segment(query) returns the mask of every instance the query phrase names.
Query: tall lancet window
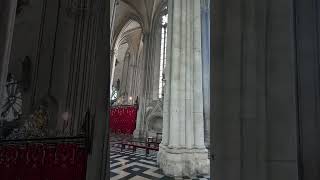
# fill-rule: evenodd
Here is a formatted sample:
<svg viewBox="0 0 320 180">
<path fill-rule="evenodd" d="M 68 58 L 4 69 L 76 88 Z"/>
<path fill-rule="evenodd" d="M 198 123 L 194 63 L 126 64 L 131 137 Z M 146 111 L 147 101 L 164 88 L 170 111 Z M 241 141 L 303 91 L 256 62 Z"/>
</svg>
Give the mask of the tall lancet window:
<svg viewBox="0 0 320 180">
<path fill-rule="evenodd" d="M 159 98 L 162 98 L 163 96 L 163 90 L 165 83 L 164 71 L 166 63 L 167 45 L 167 30 L 168 14 L 164 15 L 163 14 L 161 21 L 161 43 L 160 60 L 160 66 L 159 89 Z"/>
</svg>

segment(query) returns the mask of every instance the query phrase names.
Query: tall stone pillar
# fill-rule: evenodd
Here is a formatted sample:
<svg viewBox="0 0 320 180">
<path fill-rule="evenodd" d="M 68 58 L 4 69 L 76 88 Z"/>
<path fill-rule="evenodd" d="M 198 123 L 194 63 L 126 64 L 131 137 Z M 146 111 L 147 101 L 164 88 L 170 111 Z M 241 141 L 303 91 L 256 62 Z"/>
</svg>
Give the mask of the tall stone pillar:
<svg viewBox="0 0 320 180">
<path fill-rule="evenodd" d="M 293 18 L 294 11 L 292 1 L 285 1 L 267 0 L 263 1 L 247 0 L 240 1 L 226 0 L 215 0 L 213 5 L 215 14 L 214 22 L 213 46 L 215 50 L 213 64 L 213 111 L 212 115 L 214 120 L 212 124 L 213 138 L 212 142 L 214 153 L 214 162 L 212 166 L 214 170 L 212 179 L 235 180 L 298 180 L 297 155 L 297 129 L 295 80 L 294 59 L 295 61 Z"/>
<path fill-rule="evenodd" d="M 117 9 L 117 8 L 119 4 L 118 0 L 112 0 L 110 1 L 111 13 L 110 30 L 111 33 L 110 38 L 110 43 L 111 45 L 113 40 L 114 41 L 117 39 L 114 39 L 114 22 L 115 16 Z M 117 55 L 116 49 L 112 49 L 110 53 L 111 72 L 110 81 L 110 98 L 111 96 L 112 90 L 112 86 L 114 81 L 113 76 L 114 78 L 115 63 Z"/>
<path fill-rule="evenodd" d="M 134 48 L 132 48 L 132 52 L 130 58 L 128 70 L 127 87 L 128 97 L 132 97 L 132 99 L 129 103 L 133 104 L 134 102 L 135 97 L 134 92 L 134 83 L 135 79 L 134 75 L 135 69 L 135 64 L 137 60 L 136 57 L 137 52 L 135 51 L 138 51 Z"/>
<path fill-rule="evenodd" d="M 210 22 L 209 5 L 210 1 L 208 0 L 201 0 L 201 9 L 202 39 L 202 66 L 203 70 L 202 74 L 203 80 L 203 88 L 204 110 L 204 127 L 205 143 L 207 147 L 209 146 L 210 142 Z"/>
<path fill-rule="evenodd" d="M 15 18 L 16 12 L 17 0 L 2 0 L 0 3 L 0 28 L 1 26 L 0 33 L 0 79 L 0 99 L 2 102 L 2 95 L 4 87 L 4 85 L 6 82 L 10 57 L 11 47 L 13 34 L 14 30 Z"/>
<path fill-rule="evenodd" d="M 114 80 L 113 77 L 114 77 L 115 65 L 115 60 L 116 62 L 115 56 L 116 58 L 114 50 L 111 50 L 110 53 L 110 65 L 111 69 L 110 76 L 111 77 L 110 80 L 110 98 L 112 93 L 112 88 Z"/>
<path fill-rule="evenodd" d="M 160 145 L 158 156 L 158 163 L 165 174 L 169 176 L 192 176 L 209 173 L 210 165 L 208 157 L 208 151 L 205 146 L 204 141 L 203 97 L 202 81 L 202 66 L 201 43 L 201 12 L 200 1 L 186 0 L 168 0 L 168 52 L 166 68 L 166 89 L 164 99 L 163 126 L 163 139 Z"/>
<path fill-rule="evenodd" d="M 93 109 L 92 114 L 94 117 L 93 122 L 94 130 L 92 134 L 92 143 L 91 152 L 88 157 L 86 179 L 89 180 L 104 180 L 109 179 L 110 176 L 108 168 L 109 156 L 108 157 L 109 143 L 109 135 L 108 131 L 109 127 L 109 124 L 107 120 L 109 116 L 109 112 L 106 107 L 110 103 L 108 102 L 109 90 L 109 84 L 107 83 L 110 79 L 109 72 L 107 71 L 109 62 L 105 59 L 109 58 L 107 50 L 111 49 L 108 42 L 109 34 L 107 30 L 109 26 L 109 2 L 104 0 L 90 0 L 90 2 L 94 3 L 93 6 L 96 17 L 96 22 L 95 26 L 97 29 L 96 34 L 98 38 L 95 39 L 94 43 L 96 46 L 95 51 L 94 62 L 95 60 L 94 68 L 90 70 L 94 75 L 95 78 L 92 86 L 94 90 L 92 94 L 93 98 L 93 104 L 92 102 Z"/>
<path fill-rule="evenodd" d="M 297 53 L 296 62 L 296 66 L 298 78 L 297 79 L 297 86 L 299 90 L 299 95 L 297 100 L 299 104 L 298 109 L 299 118 L 298 119 L 299 124 L 298 128 L 300 132 L 298 144 L 299 170 L 301 179 L 306 180 L 313 180 L 320 179 L 320 143 L 319 139 L 320 135 L 320 108 L 319 110 L 320 102 L 320 78 L 319 53 L 320 31 L 316 27 L 320 27 L 319 12 L 320 4 L 310 1 L 295 1 L 296 12 L 295 16 L 296 20 L 295 22 L 297 43 L 296 48 Z"/>
<path fill-rule="evenodd" d="M 137 47 L 137 49 L 134 56 L 133 61 L 131 65 L 131 70 L 132 68 L 131 74 L 131 76 L 130 74 L 132 81 L 131 79 L 130 95 L 131 95 L 133 99 L 132 101 L 134 102 L 136 98 L 137 94 L 137 88 L 140 88 L 137 85 L 138 78 L 138 74 L 139 70 L 137 65 L 138 65 L 139 58 L 138 54 L 139 49 Z"/>
<path fill-rule="evenodd" d="M 133 134 L 135 138 L 136 137 L 142 137 L 144 134 L 144 124 L 145 120 L 144 116 L 145 114 L 145 110 L 147 103 L 148 98 L 147 97 L 148 82 L 147 80 L 149 72 L 148 69 L 150 62 L 149 60 L 148 62 L 149 46 L 151 42 L 150 41 L 150 37 L 149 33 L 144 33 L 143 38 L 143 60 L 142 67 L 144 68 L 143 72 L 140 77 L 142 80 L 140 84 L 141 84 L 142 90 L 142 94 L 141 92 L 142 97 L 139 98 L 139 108 L 137 116 L 136 127 L 136 128 Z"/>
<path fill-rule="evenodd" d="M 140 98 L 140 102 L 139 107 L 137 114 L 136 127 L 133 133 L 133 136 L 136 138 L 142 137 L 143 135 L 142 126 L 144 118 L 144 103 L 145 105 L 144 100 L 143 98 Z"/>
<path fill-rule="evenodd" d="M 121 78 L 120 95 L 127 95 L 128 93 L 128 88 L 127 90 L 128 82 L 128 74 L 130 59 L 131 54 L 127 51 L 124 58 L 122 74 Z"/>
<path fill-rule="evenodd" d="M 140 70 L 138 68 L 138 64 L 139 58 L 138 60 L 138 55 L 135 56 L 134 64 L 132 66 L 132 78 L 131 87 L 131 91 L 130 95 L 131 94 L 133 98 L 133 100 L 135 100 L 137 95 L 138 95 L 137 90 L 139 87 L 137 86 L 138 78 L 138 73 L 136 73 Z"/>
<path fill-rule="evenodd" d="M 151 100 L 152 102 L 152 95 L 151 97 L 152 92 L 153 76 L 153 66 L 152 55 L 154 50 L 153 47 L 153 38 L 151 33 L 145 33 L 144 41 L 146 43 L 144 47 L 145 51 L 144 64 L 145 71 L 144 82 L 144 97 L 145 95 L 146 104 L 148 104 Z"/>
<path fill-rule="evenodd" d="M 153 61 L 155 69 L 153 71 L 153 88 L 152 99 L 154 99 L 154 100 L 159 98 L 159 84 L 160 78 L 159 80 L 160 70 L 160 66 L 161 48 L 161 26 L 160 22 L 162 21 L 158 20 L 157 21 L 157 27 L 155 24 L 155 29 L 153 34 L 154 38 L 154 46 Z M 159 18 L 160 20 L 160 17 L 162 17 L 161 15 Z"/>
<path fill-rule="evenodd" d="M 85 112 L 90 108 L 92 110 L 94 103 L 95 93 L 94 84 L 98 78 L 95 73 L 97 68 L 96 65 L 97 62 L 96 57 L 96 49 L 97 45 L 94 43 L 100 38 L 97 34 L 98 28 L 98 13 L 96 13 L 96 4 L 99 0 L 95 1 L 88 0 L 84 2 L 78 0 L 74 1 L 72 14 L 76 25 L 74 31 L 74 35 L 72 45 L 73 50 L 70 55 L 69 74 L 66 104 L 65 109 L 71 112 L 70 129 L 72 135 L 78 134 L 83 125 Z"/>
<path fill-rule="evenodd" d="M 115 39 L 114 38 L 114 29 L 116 14 L 119 3 L 119 0 L 111 0 L 110 3 L 110 9 L 111 7 L 110 16 L 111 19 L 110 24 L 110 30 L 111 34 L 110 37 L 110 41 L 117 40 Z"/>
</svg>

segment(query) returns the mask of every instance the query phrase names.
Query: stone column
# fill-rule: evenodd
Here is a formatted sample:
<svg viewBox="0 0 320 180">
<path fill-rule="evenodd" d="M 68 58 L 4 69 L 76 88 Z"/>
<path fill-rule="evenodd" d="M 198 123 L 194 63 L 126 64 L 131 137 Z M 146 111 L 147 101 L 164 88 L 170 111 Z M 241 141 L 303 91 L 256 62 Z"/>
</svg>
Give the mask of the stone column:
<svg viewBox="0 0 320 180">
<path fill-rule="evenodd" d="M 132 77 L 133 81 L 132 79 L 131 92 L 131 94 L 133 98 L 133 102 L 139 94 L 138 93 L 138 89 L 142 88 L 137 84 L 138 82 L 139 77 L 138 76 L 138 72 L 140 71 L 139 66 L 139 60 L 140 62 L 139 53 L 139 48 L 137 48 L 135 55 L 134 65 L 133 63 L 132 67 L 133 71 Z"/>
<path fill-rule="evenodd" d="M 145 83 L 144 85 L 145 87 L 144 91 L 147 104 L 151 101 L 152 101 L 152 93 L 153 75 L 153 65 L 152 56 L 154 49 L 153 50 L 154 44 L 152 33 L 148 33 L 146 36 L 147 40 L 146 38 L 147 43 L 145 46 L 146 57 L 145 55 L 145 75 L 144 79 Z"/>
<path fill-rule="evenodd" d="M 142 80 L 143 79 L 140 84 L 141 84 L 141 87 L 143 87 L 141 95 L 142 95 L 140 99 L 139 97 L 139 107 L 136 124 L 136 128 L 133 134 L 134 134 L 134 137 L 141 137 L 144 135 L 144 131 L 145 117 L 144 119 L 146 104 L 147 106 L 148 97 L 147 99 L 148 80 L 148 76 L 150 72 L 148 68 L 150 63 L 150 61 L 148 61 L 148 57 L 150 49 L 150 42 L 151 44 L 150 38 L 150 34 L 148 33 L 144 33 L 143 38 L 143 62 L 142 67 L 144 68 L 143 72 L 145 72 L 140 76 Z"/>
<path fill-rule="evenodd" d="M 2 100 L 3 90 L 6 82 L 8 70 L 8 64 L 9 66 L 11 47 L 13 34 L 14 30 L 15 18 L 16 12 L 17 0 L 2 0 L 0 3 L 0 28 L 1 26 L 0 33 L 0 78 L 1 76 L 0 83 L 0 99 L 2 103 Z"/>
<path fill-rule="evenodd" d="M 128 50 L 124 58 L 122 74 L 121 80 L 120 83 L 121 81 L 120 91 L 120 95 L 124 95 L 123 94 L 127 95 L 128 93 L 128 88 L 127 90 L 128 82 L 128 74 L 130 59 L 131 54 L 130 54 Z"/>
<path fill-rule="evenodd" d="M 138 61 L 139 61 L 138 57 L 139 51 L 138 53 L 139 49 L 138 47 L 137 50 L 136 50 L 134 58 L 133 63 L 131 66 L 132 70 L 132 78 L 130 95 L 133 97 L 133 102 L 135 101 L 137 94 L 137 88 L 140 88 L 137 86 L 138 76 L 137 78 L 137 73 L 139 70 L 137 64 L 138 66 Z"/>
<path fill-rule="evenodd" d="M 110 76 L 111 77 L 110 80 L 110 96 L 111 98 L 112 90 L 113 80 L 115 68 L 115 56 L 116 58 L 114 50 L 111 50 L 110 53 L 110 65 L 111 69 Z"/>
<path fill-rule="evenodd" d="M 153 100 L 155 100 L 159 98 L 159 84 L 160 66 L 161 46 L 161 31 L 160 20 L 157 20 L 157 25 L 155 25 L 155 29 L 153 34 L 154 38 L 154 47 L 153 60 L 154 65 L 153 65 L 155 68 L 153 72 L 154 77 L 153 78 L 153 91 L 152 96 Z"/>
<path fill-rule="evenodd" d="M 207 147 L 210 145 L 210 22 L 209 5 L 210 1 L 206 0 L 201 0 L 201 17 L 202 23 L 201 21 L 202 27 L 202 63 L 203 73 L 202 71 L 203 81 L 203 89 L 204 111 L 204 124 L 205 132 L 204 130 L 205 139 L 205 143 Z"/>
<path fill-rule="evenodd" d="M 293 2 L 289 1 L 266 0 L 262 1 L 248 0 L 239 1 L 227 0 L 215 0 L 214 5 L 214 24 L 215 30 L 213 36 L 214 57 L 213 64 L 213 105 L 212 122 L 213 139 L 212 143 L 214 152 L 214 161 L 212 165 L 214 172 L 210 178 L 228 180 L 298 180 L 297 155 L 297 123 L 295 97 L 294 49 Z"/>
<path fill-rule="evenodd" d="M 148 88 L 147 90 L 149 102 L 159 98 L 154 98 L 154 91 L 155 87 L 158 87 L 159 85 L 160 84 L 156 83 L 155 79 L 159 79 L 159 75 L 155 72 L 159 72 L 160 66 L 157 65 L 161 63 L 160 62 L 160 53 L 158 53 L 159 56 L 156 56 L 157 51 L 161 52 L 160 42 L 158 41 L 161 41 L 161 36 L 160 34 L 160 38 L 157 33 L 159 26 L 159 21 L 155 21 L 155 24 L 152 29 L 151 36 L 151 44 L 149 48 L 150 54 L 148 59 L 149 63 L 149 72 L 150 72 L 148 76 Z"/>
<path fill-rule="evenodd" d="M 110 35 L 110 39 L 111 45 L 113 40 L 117 40 L 115 39 L 114 38 L 114 23 L 115 15 L 117 11 L 117 8 L 119 4 L 118 0 L 112 0 L 111 2 L 110 0 L 111 14 L 110 31 L 112 34 Z M 116 49 L 112 49 L 110 53 L 111 72 L 110 87 L 110 97 L 111 97 L 113 81 L 114 81 L 113 76 L 114 78 L 115 62 L 117 55 Z"/>
<path fill-rule="evenodd" d="M 200 1 L 186 0 L 168 0 L 168 15 L 169 19 L 168 24 L 168 51 L 166 73 L 167 80 L 164 100 L 163 125 L 163 138 L 158 155 L 158 163 L 165 174 L 169 176 L 193 176 L 209 173 L 210 163 L 208 157 L 208 151 L 204 144 L 204 128 L 203 109 L 202 70 L 201 39 L 201 12 Z"/>
<path fill-rule="evenodd" d="M 136 53 L 136 48 L 132 48 L 130 59 L 128 66 L 128 70 L 127 87 L 128 97 L 132 96 L 132 100 L 128 103 L 133 103 L 134 101 L 135 96 L 134 95 L 134 83 L 135 79 L 134 74 L 135 68 L 135 64 L 137 60 L 136 57 L 137 51 Z"/>
<path fill-rule="evenodd" d="M 296 62 L 296 67 L 298 76 L 297 81 L 297 86 L 299 90 L 299 95 L 297 100 L 299 104 L 298 109 L 299 118 L 298 119 L 299 124 L 298 127 L 300 134 L 298 144 L 299 149 L 298 154 L 300 166 L 299 167 L 300 175 L 303 180 L 313 180 L 320 179 L 320 143 L 319 139 L 320 135 L 320 93 L 320 79 L 319 52 L 320 32 L 318 28 L 320 26 L 319 13 L 320 4 L 310 1 L 295 1 L 296 13 L 295 12 L 296 19 L 295 23 L 296 29 L 296 36 L 297 42 L 296 49 L 297 53 Z"/>
<path fill-rule="evenodd" d="M 97 68 L 96 65 L 97 62 L 96 57 L 96 41 L 100 38 L 97 34 L 99 25 L 98 23 L 99 15 L 95 10 L 97 1 L 86 0 L 85 2 L 78 0 L 73 3 L 73 12 L 72 16 L 75 21 L 74 35 L 72 45 L 72 51 L 70 55 L 70 59 L 68 80 L 68 84 L 65 109 L 71 112 L 70 129 L 72 135 L 78 134 L 83 125 L 84 115 L 88 108 L 92 109 L 95 96 L 94 84 L 98 78 L 95 73 Z"/>
<path fill-rule="evenodd" d="M 110 76 L 109 78 L 110 73 L 107 71 L 109 62 L 107 60 L 108 56 L 108 51 L 110 48 L 108 41 L 109 35 L 107 29 L 109 26 L 109 2 L 104 0 L 90 0 L 90 2 L 93 2 L 95 7 L 94 7 L 97 17 L 97 22 L 95 25 L 97 28 L 96 35 L 98 37 L 94 43 L 96 46 L 95 51 L 94 62 L 95 60 L 94 68 L 90 70 L 94 75 L 95 78 L 92 86 L 94 90 L 92 94 L 93 96 L 93 103 L 92 101 L 93 110 L 91 111 L 94 117 L 94 130 L 92 140 L 92 148 L 91 152 L 88 157 L 86 179 L 89 180 L 104 180 L 109 179 L 110 176 L 108 168 L 109 156 L 108 157 L 109 143 L 109 138 L 108 134 L 109 125 L 108 120 L 109 112 L 106 107 L 110 103 L 108 102 L 109 90 L 109 84 Z"/>
<path fill-rule="evenodd" d="M 144 110 L 143 112 L 144 108 L 143 109 L 144 105 L 144 99 L 142 98 L 138 99 L 140 100 L 139 108 L 137 114 L 136 127 L 133 133 L 133 136 L 136 138 L 142 137 L 143 133 L 142 132 L 142 125 L 144 118 Z"/>
<path fill-rule="evenodd" d="M 119 3 L 119 0 L 111 0 L 110 3 L 111 10 L 110 13 L 111 20 L 110 25 L 110 33 L 111 31 L 110 41 L 117 40 L 115 39 L 114 38 L 114 26 L 116 17 L 115 17 Z"/>
</svg>

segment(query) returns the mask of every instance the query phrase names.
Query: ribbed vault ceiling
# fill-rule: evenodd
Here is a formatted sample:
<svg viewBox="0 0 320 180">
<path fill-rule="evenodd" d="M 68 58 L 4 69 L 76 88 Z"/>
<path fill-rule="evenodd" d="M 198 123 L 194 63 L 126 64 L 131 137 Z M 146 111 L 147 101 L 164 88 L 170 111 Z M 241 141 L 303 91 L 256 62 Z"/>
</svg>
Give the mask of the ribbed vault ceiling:
<svg viewBox="0 0 320 180">
<path fill-rule="evenodd" d="M 114 10 L 114 12 L 110 17 L 112 18 L 110 22 L 113 22 L 112 29 L 112 41 L 115 41 L 121 31 L 130 19 L 134 20 L 140 24 L 143 32 L 149 32 L 152 22 L 152 20 L 158 10 L 163 3 L 166 3 L 166 0 L 118 0 L 118 2 L 116 6 L 114 6 L 113 2 L 115 1 L 113 0 L 110 5 L 111 9 L 111 14 Z"/>
</svg>

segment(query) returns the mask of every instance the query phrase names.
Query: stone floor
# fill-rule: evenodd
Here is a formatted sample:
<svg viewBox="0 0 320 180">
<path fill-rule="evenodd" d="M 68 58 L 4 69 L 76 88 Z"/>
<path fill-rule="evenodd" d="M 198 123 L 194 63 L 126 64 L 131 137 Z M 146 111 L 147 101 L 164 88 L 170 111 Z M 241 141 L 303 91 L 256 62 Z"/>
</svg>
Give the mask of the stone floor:
<svg viewBox="0 0 320 180">
<path fill-rule="evenodd" d="M 121 152 L 120 146 L 116 144 L 117 138 L 112 136 L 110 144 L 111 145 L 110 152 L 110 179 L 113 180 L 168 180 L 172 180 L 175 178 L 166 177 L 161 171 L 158 167 L 156 163 L 157 151 L 150 151 L 150 153 L 147 157 L 144 150 L 137 149 L 135 153 L 130 150 L 126 149 Z M 211 178 L 200 176 L 195 178 L 184 177 L 178 179 L 201 180 L 207 180 Z"/>
</svg>

